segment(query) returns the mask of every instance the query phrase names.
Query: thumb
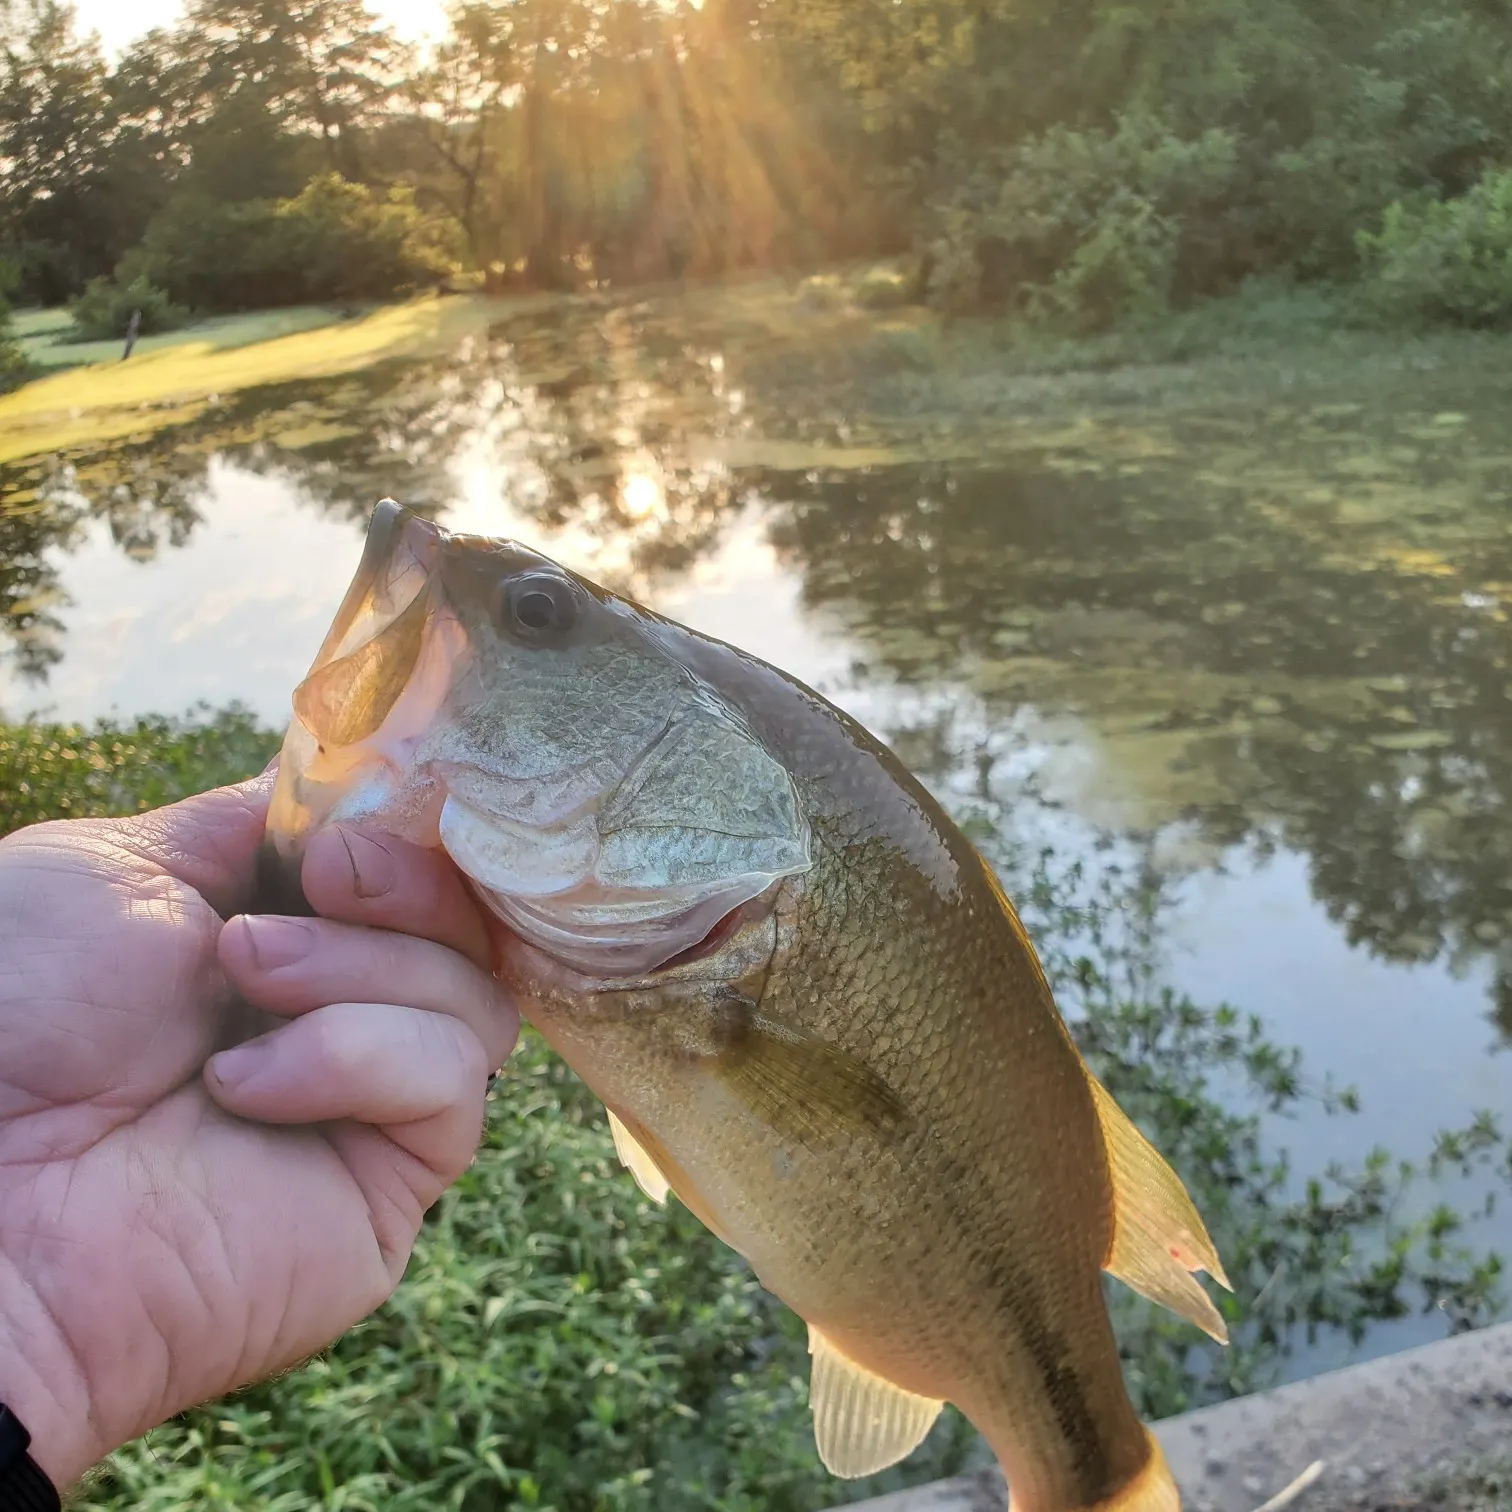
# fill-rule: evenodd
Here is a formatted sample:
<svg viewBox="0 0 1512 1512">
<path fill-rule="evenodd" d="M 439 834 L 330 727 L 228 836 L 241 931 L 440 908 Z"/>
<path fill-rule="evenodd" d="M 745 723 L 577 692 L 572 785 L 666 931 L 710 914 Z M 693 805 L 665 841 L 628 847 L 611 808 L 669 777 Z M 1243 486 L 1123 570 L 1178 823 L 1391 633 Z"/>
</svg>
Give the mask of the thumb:
<svg viewBox="0 0 1512 1512">
<path fill-rule="evenodd" d="M 84 822 L 99 825 L 111 841 L 198 891 L 224 919 L 242 910 L 251 899 L 255 884 L 256 858 L 263 839 L 277 758 L 261 774 L 244 782 L 218 788 L 130 818 Z"/>
</svg>

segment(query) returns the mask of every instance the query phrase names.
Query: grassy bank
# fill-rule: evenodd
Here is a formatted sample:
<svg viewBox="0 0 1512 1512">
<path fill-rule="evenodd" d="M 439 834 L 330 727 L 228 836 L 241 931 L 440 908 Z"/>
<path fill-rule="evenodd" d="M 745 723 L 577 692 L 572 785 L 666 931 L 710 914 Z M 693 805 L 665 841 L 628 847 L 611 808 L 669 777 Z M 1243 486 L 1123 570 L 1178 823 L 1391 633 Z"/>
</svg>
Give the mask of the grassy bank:
<svg viewBox="0 0 1512 1512">
<path fill-rule="evenodd" d="M 55 314 L 22 316 L 24 342 L 43 361 L 80 361 L 0 399 L 0 464 L 67 452 L 85 460 L 103 443 L 140 439 L 195 419 L 227 397 L 265 385 L 352 373 L 391 360 L 459 356 L 468 340 L 496 332 L 561 349 L 579 338 L 606 363 L 605 377 L 641 379 L 657 390 L 664 375 L 691 354 L 718 354 L 747 401 L 748 424 L 731 425 L 728 405 L 691 392 L 676 420 L 694 458 L 737 465 L 867 465 L 905 455 L 930 461 L 972 455 L 988 440 L 1032 424 L 1044 440 L 1043 423 L 1083 424 L 1087 409 L 1114 410 L 1127 417 L 1212 403 L 1215 393 L 1233 406 L 1353 392 L 1409 402 L 1425 371 L 1501 379 L 1511 336 L 1441 328 L 1409 334 L 1370 326 L 1346 294 L 1265 284 L 1100 336 L 1075 338 L 1017 321 L 986 317 L 951 319 L 916 306 L 871 307 L 867 292 L 878 280 L 868 264 L 802 280 L 763 276 L 695 287 L 661 286 L 603 294 L 427 297 L 350 316 L 318 307 L 220 319 L 140 342 L 130 362 L 120 362 L 117 343 L 58 346 Z"/>
<path fill-rule="evenodd" d="M 211 350 L 226 350 L 326 327 L 372 310 L 347 311 L 327 306 L 305 306 L 209 318 L 177 330 L 141 337 L 134 346 L 133 360 L 186 345 L 203 346 Z M 84 341 L 72 339 L 73 325 L 66 308 L 18 311 L 13 317 L 13 329 L 28 360 L 40 370 L 59 370 L 121 361 L 123 339 Z"/>
<path fill-rule="evenodd" d="M 98 351 L 99 358 L 39 379 L 0 399 L 0 463 L 146 434 L 198 416 L 213 399 L 274 382 L 339 375 L 394 358 L 428 356 L 448 352 L 515 306 L 479 296 L 426 297 L 345 319 L 321 310 L 271 312 L 206 323 L 142 342 L 129 362 L 121 362 L 118 343 L 92 344 L 80 351 Z"/>
<path fill-rule="evenodd" d="M 188 1414 L 118 1454 L 97 1476 L 81 1504 L 110 1512 L 335 1508 L 411 1512 L 515 1506 L 570 1512 L 806 1512 L 955 1472 L 982 1453 L 967 1425 L 951 1412 L 906 1466 L 866 1482 L 836 1483 L 817 1465 L 807 1413 L 807 1353 L 801 1325 L 677 1203 L 656 1210 L 618 1168 L 601 1108 L 529 1032 L 494 1093 L 484 1146 L 470 1171 L 430 1214 L 405 1283 L 391 1303 L 306 1368 Z M 1300 1202 L 1285 1199 L 1286 1167 L 1260 1145 L 1258 1114 L 1321 1095 L 1343 1112 L 1350 1104 L 1308 1084 L 1295 1054 L 1267 1040 L 1256 1022 L 1225 1008 L 1205 1009 L 1161 989 L 1151 951 L 1154 898 L 1146 882 L 1110 870 L 1094 880 L 1043 857 L 1014 856 L 971 810 L 959 816 L 1010 880 L 1092 1064 L 1183 1172 L 1210 1221 L 1237 1290 L 1222 1302 L 1237 1330 L 1233 1349 L 1222 1351 L 1118 1287 L 1111 1291 L 1130 1387 L 1142 1412 L 1156 1416 L 1267 1384 L 1299 1331 L 1319 1327 L 1349 1331 L 1452 1294 L 1471 1319 L 1495 1312 L 1495 1264 L 1455 1237 L 1461 1220 L 1441 1210 L 1414 1226 L 1399 1219 L 1413 1174 L 1382 1157 L 1360 1172 L 1321 1174 Z M 0 829 L 50 814 L 127 813 L 260 768 L 276 738 L 232 710 L 215 716 L 93 727 L 26 725 L 0 730 Z M 1486 1123 L 1439 1152 L 1451 1164 L 1501 1150 L 1497 1133 Z M 1234 1087 L 1255 1111 L 1233 1111 Z"/>
</svg>

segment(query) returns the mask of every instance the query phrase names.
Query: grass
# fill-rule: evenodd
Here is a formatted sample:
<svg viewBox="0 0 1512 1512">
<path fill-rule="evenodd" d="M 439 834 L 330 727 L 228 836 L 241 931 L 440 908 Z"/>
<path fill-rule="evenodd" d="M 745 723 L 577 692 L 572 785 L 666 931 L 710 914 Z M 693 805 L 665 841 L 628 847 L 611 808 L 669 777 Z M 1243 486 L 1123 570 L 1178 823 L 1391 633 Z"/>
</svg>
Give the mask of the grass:
<svg viewBox="0 0 1512 1512">
<path fill-rule="evenodd" d="M 326 306 L 299 306 L 286 309 L 254 312 L 208 318 L 174 331 L 140 337 L 134 348 L 132 361 L 191 343 L 212 350 L 227 350 L 333 325 L 351 317 L 346 311 Z M 44 369 L 70 368 L 121 361 L 124 340 L 71 341 L 72 324 L 66 309 L 17 311 L 12 326 L 29 361 Z"/>
<path fill-rule="evenodd" d="M 524 302 L 466 296 L 421 298 L 378 309 L 356 319 L 281 332 L 278 321 L 294 312 L 217 322 L 152 339 L 128 362 L 95 362 L 39 379 L 0 399 L 0 464 L 147 433 L 200 414 L 214 398 L 272 382 L 340 375 L 392 358 L 417 357 L 450 350 Z M 104 344 L 118 358 L 119 346 Z"/>
</svg>

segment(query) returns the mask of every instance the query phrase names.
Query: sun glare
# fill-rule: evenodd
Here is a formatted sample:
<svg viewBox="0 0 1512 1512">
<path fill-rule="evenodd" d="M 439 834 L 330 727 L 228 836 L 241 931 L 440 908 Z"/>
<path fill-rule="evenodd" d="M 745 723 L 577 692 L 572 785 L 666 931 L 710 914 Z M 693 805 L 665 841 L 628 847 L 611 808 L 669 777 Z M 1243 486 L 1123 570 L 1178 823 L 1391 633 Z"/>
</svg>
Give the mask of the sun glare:
<svg viewBox="0 0 1512 1512">
<path fill-rule="evenodd" d="M 640 520 L 652 515 L 664 506 L 663 492 L 659 481 L 648 473 L 632 472 L 626 476 L 621 489 L 621 496 L 624 508 L 633 519 Z"/>
</svg>

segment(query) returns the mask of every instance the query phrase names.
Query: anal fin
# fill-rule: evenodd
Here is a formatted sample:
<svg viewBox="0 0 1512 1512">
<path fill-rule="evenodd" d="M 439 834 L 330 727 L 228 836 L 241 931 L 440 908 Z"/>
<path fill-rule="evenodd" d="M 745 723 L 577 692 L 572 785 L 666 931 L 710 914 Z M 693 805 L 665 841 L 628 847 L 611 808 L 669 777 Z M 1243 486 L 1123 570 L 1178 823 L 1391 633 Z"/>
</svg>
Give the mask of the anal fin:
<svg viewBox="0 0 1512 1512">
<path fill-rule="evenodd" d="M 606 1109 L 616 1151 L 622 1163 L 632 1176 L 644 1194 L 655 1204 L 664 1205 L 670 1190 L 670 1184 L 656 1163 L 613 1111 Z"/>
<path fill-rule="evenodd" d="M 812 1361 L 810 1393 L 816 1443 L 821 1460 L 830 1473 L 842 1478 L 857 1478 L 881 1471 L 909 1455 L 927 1436 L 944 1404 L 903 1390 L 860 1366 L 836 1348 L 819 1329 L 809 1325 L 809 1345 Z"/>
<path fill-rule="evenodd" d="M 1179 1177 L 1121 1109 L 1100 1082 L 1088 1073 L 1107 1149 L 1115 1199 L 1115 1232 L 1105 1270 L 1144 1296 L 1171 1309 L 1221 1343 L 1228 1343 L 1227 1327 L 1220 1313 L 1193 1273 L 1204 1270 L 1228 1290 L 1229 1284 L 1210 1236 Z"/>
</svg>

